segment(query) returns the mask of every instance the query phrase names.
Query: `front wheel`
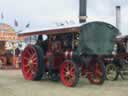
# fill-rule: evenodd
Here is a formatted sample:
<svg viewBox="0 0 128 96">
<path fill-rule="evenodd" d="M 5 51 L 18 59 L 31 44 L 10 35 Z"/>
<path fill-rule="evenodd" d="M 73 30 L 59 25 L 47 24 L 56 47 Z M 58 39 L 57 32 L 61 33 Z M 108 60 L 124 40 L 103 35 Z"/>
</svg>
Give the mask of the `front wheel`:
<svg viewBox="0 0 128 96">
<path fill-rule="evenodd" d="M 106 77 L 107 79 L 112 81 L 117 80 L 119 75 L 118 68 L 115 64 L 110 64 L 112 63 L 106 65 Z"/>
<path fill-rule="evenodd" d="M 65 61 L 62 65 L 61 63 L 60 70 L 60 78 L 62 82 L 65 86 L 72 87 L 74 87 L 77 83 L 79 79 L 79 71 L 77 65 L 73 62 L 69 60 Z"/>
<path fill-rule="evenodd" d="M 105 68 L 104 63 L 100 60 L 92 60 L 91 63 L 90 62 L 88 69 L 89 67 L 88 79 L 90 82 L 90 83 L 99 85 L 104 83 L 105 77 Z"/>
<path fill-rule="evenodd" d="M 33 45 L 28 45 L 24 50 L 22 54 L 22 71 L 23 75 L 26 80 L 41 80 L 42 77 L 45 69 L 43 68 L 45 68 L 43 60 L 43 51 L 39 46 Z"/>
</svg>

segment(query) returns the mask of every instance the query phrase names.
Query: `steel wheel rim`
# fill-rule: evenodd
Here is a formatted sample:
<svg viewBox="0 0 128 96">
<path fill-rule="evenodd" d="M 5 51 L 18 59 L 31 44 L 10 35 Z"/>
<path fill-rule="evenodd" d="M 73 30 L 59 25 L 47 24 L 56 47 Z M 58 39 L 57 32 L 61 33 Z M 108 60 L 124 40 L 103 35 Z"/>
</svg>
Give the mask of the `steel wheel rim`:
<svg viewBox="0 0 128 96">
<path fill-rule="evenodd" d="M 91 72 L 89 76 L 91 82 L 95 84 L 96 84 L 100 83 L 103 75 L 102 70 L 102 69 L 99 63 L 94 64 L 94 67 L 93 67 Z"/>
<path fill-rule="evenodd" d="M 121 70 L 121 73 L 124 80 L 128 80 L 128 64 L 125 64 L 123 70 Z"/>
<path fill-rule="evenodd" d="M 22 71 L 25 79 L 30 80 L 32 80 L 34 76 L 36 73 L 38 65 L 38 60 L 36 50 L 34 47 L 30 46 L 26 47 L 22 55 Z"/>
<path fill-rule="evenodd" d="M 124 79 L 128 80 L 128 55 L 126 58 L 126 64 L 123 72 L 122 73 Z"/>
<path fill-rule="evenodd" d="M 65 84 L 63 85 L 69 86 L 69 87 L 73 85 L 75 81 L 75 66 L 71 63 L 73 62 L 65 62 L 62 66 L 61 72 L 61 76 L 62 82 Z"/>
<path fill-rule="evenodd" d="M 94 71 L 95 76 L 94 81 L 95 83 L 99 83 L 101 79 L 101 78 L 103 75 L 102 71 L 100 67 L 101 67 L 99 63 L 96 63 L 94 69 L 95 67 L 95 73 Z"/>
<path fill-rule="evenodd" d="M 126 80 L 128 80 L 128 70 L 126 70 L 122 72 L 123 78 Z"/>
<path fill-rule="evenodd" d="M 108 65 L 110 66 L 106 68 L 106 75 L 107 79 L 112 80 L 114 79 L 117 73 L 116 71 L 116 67 L 115 69 L 112 65 Z"/>
</svg>

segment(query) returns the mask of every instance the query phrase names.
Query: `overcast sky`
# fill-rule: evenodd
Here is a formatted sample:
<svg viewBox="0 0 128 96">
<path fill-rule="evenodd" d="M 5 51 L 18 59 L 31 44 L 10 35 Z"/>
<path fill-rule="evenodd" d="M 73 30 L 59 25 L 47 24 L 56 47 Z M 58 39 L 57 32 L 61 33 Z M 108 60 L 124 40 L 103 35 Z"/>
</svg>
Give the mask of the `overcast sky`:
<svg viewBox="0 0 128 96">
<path fill-rule="evenodd" d="M 30 28 L 37 28 L 55 26 L 56 24 L 56 22 L 62 22 L 68 20 L 68 21 L 72 20 L 76 22 L 74 23 L 78 23 L 79 7 L 79 0 L 0 0 L 0 14 L 3 13 L 4 17 L 3 21 L 1 18 L 0 21 L 2 23 L 7 23 L 13 27 L 17 30 L 24 29 L 26 24 L 29 23 L 30 23 Z M 115 6 L 117 5 L 121 5 L 121 32 L 124 34 L 128 34 L 128 0 L 87 0 L 87 14 L 88 18 L 87 21 L 104 21 L 112 24 L 115 25 Z M 18 22 L 19 26 L 17 27 L 14 26 L 14 20 L 15 18 Z"/>
</svg>

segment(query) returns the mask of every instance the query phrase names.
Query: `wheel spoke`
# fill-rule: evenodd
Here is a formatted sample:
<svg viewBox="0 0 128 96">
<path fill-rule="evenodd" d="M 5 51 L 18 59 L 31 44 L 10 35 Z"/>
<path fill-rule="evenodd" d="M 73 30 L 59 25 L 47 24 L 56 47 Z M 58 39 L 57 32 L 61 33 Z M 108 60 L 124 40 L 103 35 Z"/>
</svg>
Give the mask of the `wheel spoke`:
<svg viewBox="0 0 128 96">
<path fill-rule="evenodd" d="M 88 69 L 89 67 L 88 80 L 91 82 L 89 83 L 96 84 L 102 84 L 104 81 L 104 71 L 102 63 L 98 62 L 94 62 L 92 65 L 94 66 L 89 66 Z"/>
<path fill-rule="evenodd" d="M 34 49 L 29 49 L 31 54 L 35 53 Z"/>
<path fill-rule="evenodd" d="M 25 65 L 23 66 L 25 67 L 29 67 L 31 65 L 27 64 Z"/>
<path fill-rule="evenodd" d="M 23 61 L 24 60 L 28 61 L 30 59 L 27 57 L 23 57 Z"/>
<path fill-rule="evenodd" d="M 31 54 L 29 50 L 26 52 L 29 57 L 31 57 L 32 54 Z"/>
<path fill-rule="evenodd" d="M 101 77 L 103 75 L 101 71 L 97 71 L 96 74 L 97 77 Z"/>
<path fill-rule="evenodd" d="M 76 81 L 78 77 L 77 71 L 74 65 L 75 64 L 69 61 L 68 62 L 64 62 L 61 67 L 61 75 L 60 76 L 61 80 L 64 84 L 65 85 L 70 87 L 75 85 L 74 84 L 78 83 Z"/>
<path fill-rule="evenodd" d="M 37 62 L 37 58 L 33 58 L 32 60 L 33 64 L 35 62 Z"/>
<path fill-rule="evenodd" d="M 96 77 L 102 76 L 102 72 L 101 72 L 99 64 L 96 64 L 95 69 L 95 73 Z"/>
<path fill-rule="evenodd" d="M 66 70 L 70 70 L 70 64 L 67 64 L 66 66 Z"/>
<path fill-rule="evenodd" d="M 37 62 L 33 62 L 32 65 L 37 65 Z"/>
<path fill-rule="evenodd" d="M 43 63 L 43 59 L 40 58 L 43 58 L 43 53 L 41 48 L 39 47 L 41 46 L 33 45 L 28 45 L 24 50 L 22 54 L 22 59 L 21 57 L 22 61 L 21 59 L 22 63 L 22 71 L 25 79 L 28 80 L 38 80 L 42 78 L 42 73 L 44 72 L 44 68 L 45 68 L 43 64 L 41 63 Z M 41 66 L 41 68 L 38 68 L 38 66 Z M 38 75 L 37 73 L 38 70 Z M 39 60 L 40 59 L 42 60 Z"/>
<path fill-rule="evenodd" d="M 33 66 L 32 64 L 32 69 L 36 70 L 37 69 L 37 65 L 35 63 Z"/>
<path fill-rule="evenodd" d="M 69 76 L 68 82 L 73 83 L 74 81 L 71 76 L 70 78 Z"/>
<path fill-rule="evenodd" d="M 26 72 L 28 75 L 31 71 L 31 69 L 28 69 Z"/>
<path fill-rule="evenodd" d="M 68 71 L 67 68 L 64 68 L 64 72 L 67 72 Z"/>
<path fill-rule="evenodd" d="M 75 69 L 73 67 L 71 71 L 70 70 L 70 75 L 73 76 L 74 76 L 75 72 Z"/>
<path fill-rule="evenodd" d="M 37 58 L 36 54 L 34 52 L 31 57 L 32 59 Z"/>
</svg>

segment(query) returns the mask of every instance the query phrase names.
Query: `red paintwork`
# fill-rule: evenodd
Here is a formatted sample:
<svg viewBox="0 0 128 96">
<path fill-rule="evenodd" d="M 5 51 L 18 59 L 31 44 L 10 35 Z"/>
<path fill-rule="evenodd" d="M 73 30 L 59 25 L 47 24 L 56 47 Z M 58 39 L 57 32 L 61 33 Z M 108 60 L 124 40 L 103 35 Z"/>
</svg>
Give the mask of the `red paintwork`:
<svg viewBox="0 0 128 96">
<path fill-rule="evenodd" d="M 60 76 L 62 83 L 66 86 L 71 87 L 73 85 L 75 77 L 75 69 L 73 65 L 72 66 L 72 62 L 68 61 L 64 62 L 61 66 L 60 71 Z"/>
<path fill-rule="evenodd" d="M 38 66 L 37 54 L 35 49 L 31 46 L 28 46 L 28 48 L 27 46 L 22 54 L 22 71 L 25 79 L 28 80 L 33 80 L 33 73 L 34 75 L 36 71 Z"/>
<path fill-rule="evenodd" d="M 90 63 L 89 66 L 90 64 L 89 68 L 88 68 L 90 73 L 88 75 L 88 80 L 91 82 L 89 83 L 95 84 L 99 84 L 100 82 L 101 77 L 102 75 L 102 71 L 100 66 L 99 63 L 93 62 L 92 60 L 93 67 Z"/>
<path fill-rule="evenodd" d="M 60 65 L 63 63 L 64 59 L 64 55 L 62 54 L 58 55 L 60 56 L 54 56 L 54 60 L 53 67 L 54 70 L 59 70 L 60 69 Z"/>
<path fill-rule="evenodd" d="M 54 52 L 48 51 L 46 54 L 44 61 L 45 61 L 46 67 L 46 72 L 48 70 L 49 66 L 50 63 L 52 68 L 52 69 L 58 71 L 60 67 L 60 65 L 63 63 L 64 59 L 64 54 L 58 53 L 58 55 L 55 55 Z"/>
<path fill-rule="evenodd" d="M 46 67 L 46 69 L 47 71 L 50 63 L 52 68 L 54 70 L 59 70 L 61 64 L 63 63 L 64 59 L 64 55 L 62 49 L 61 42 L 59 41 L 52 41 L 52 43 L 49 43 L 49 47 L 47 48 L 49 48 L 47 52 L 46 51 L 45 61 Z"/>
</svg>

